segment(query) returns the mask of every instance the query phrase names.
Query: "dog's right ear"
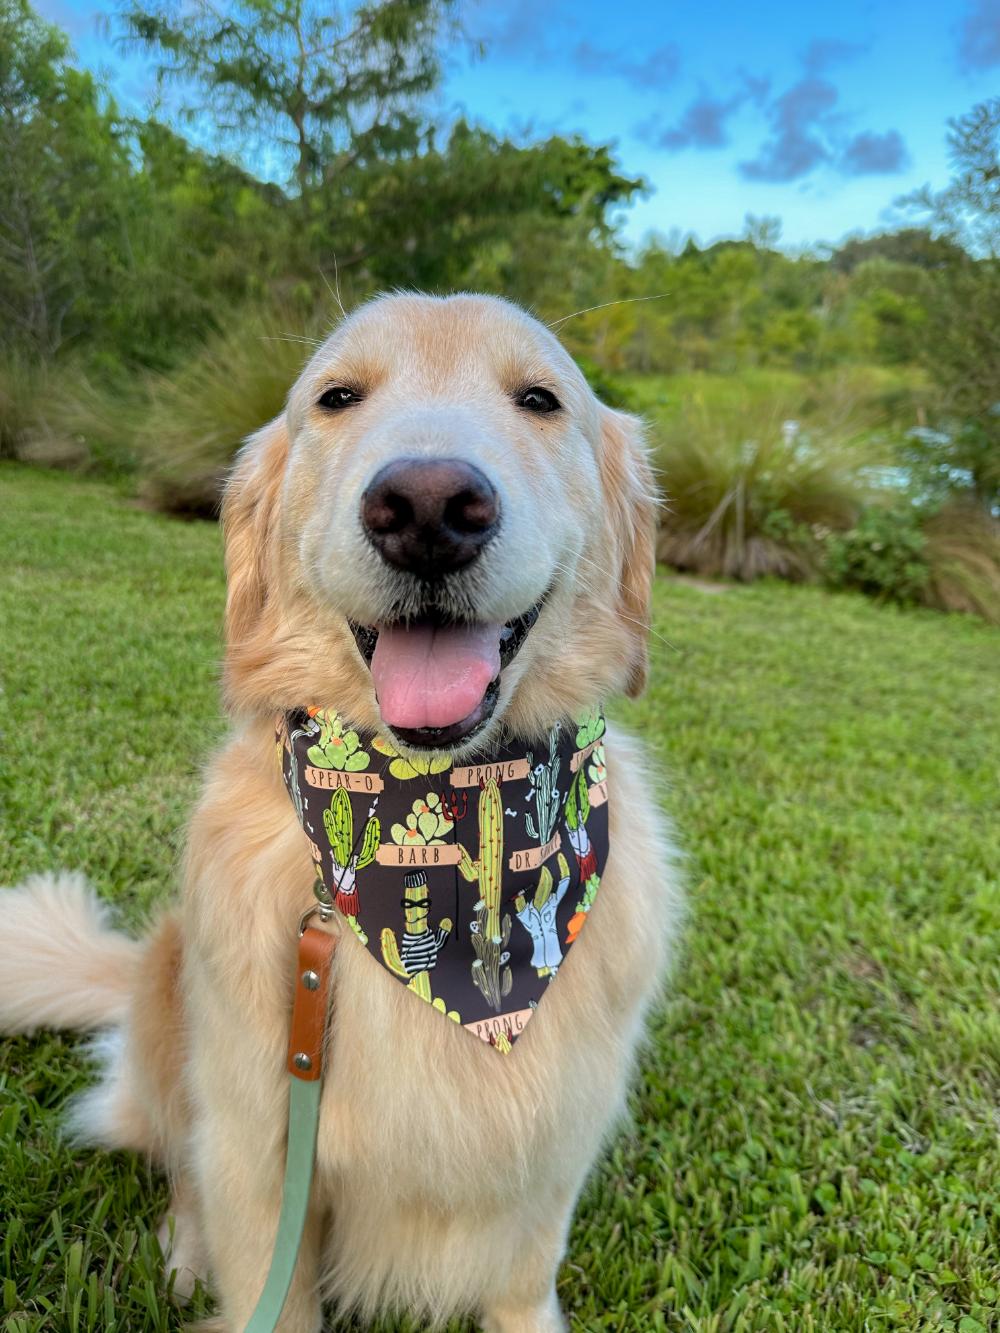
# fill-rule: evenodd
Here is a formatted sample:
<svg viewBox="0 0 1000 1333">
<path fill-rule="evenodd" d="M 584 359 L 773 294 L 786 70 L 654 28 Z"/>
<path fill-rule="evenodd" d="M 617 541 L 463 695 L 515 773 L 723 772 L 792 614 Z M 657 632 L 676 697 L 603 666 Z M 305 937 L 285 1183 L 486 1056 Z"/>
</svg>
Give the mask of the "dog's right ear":
<svg viewBox="0 0 1000 1333">
<path fill-rule="evenodd" d="M 227 594 L 225 614 L 225 634 L 230 669 L 234 657 L 247 647 L 262 619 L 274 590 L 274 536 L 276 531 L 281 489 L 289 445 L 287 425 L 283 413 L 252 436 L 240 451 L 225 490 L 221 510 L 227 579 Z"/>
</svg>

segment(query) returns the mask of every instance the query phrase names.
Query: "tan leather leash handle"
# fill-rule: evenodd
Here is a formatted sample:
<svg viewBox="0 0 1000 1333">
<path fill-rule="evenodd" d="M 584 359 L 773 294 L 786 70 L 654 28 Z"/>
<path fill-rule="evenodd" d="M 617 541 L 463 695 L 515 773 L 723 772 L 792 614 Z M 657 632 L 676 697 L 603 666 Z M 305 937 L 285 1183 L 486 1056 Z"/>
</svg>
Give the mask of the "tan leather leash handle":
<svg viewBox="0 0 1000 1333">
<path fill-rule="evenodd" d="M 287 1069 L 292 1076 L 306 1082 L 318 1081 L 322 1075 L 323 1050 L 329 1004 L 330 979 L 333 956 L 337 945 L 337 936 L 308 925 L 301 933 L 299 941 L 296 986 L 288 1049 Z"/>
<path fill-rule="evenodd" d="M 279 1222 L 270 1268 L 259 1300 L 244 1333 L 273 1333 L 278 1324 L 292 1281 L 307 1215 L 313 1173 L 322 1084 L 324 1047 L 328 1020 L 332 964 L 338 937 L 302 923 L 298 946 L 296 981 L 287 1061 L 290 1083 L 288 1131 L 286 1165 Z"/>
</svg>

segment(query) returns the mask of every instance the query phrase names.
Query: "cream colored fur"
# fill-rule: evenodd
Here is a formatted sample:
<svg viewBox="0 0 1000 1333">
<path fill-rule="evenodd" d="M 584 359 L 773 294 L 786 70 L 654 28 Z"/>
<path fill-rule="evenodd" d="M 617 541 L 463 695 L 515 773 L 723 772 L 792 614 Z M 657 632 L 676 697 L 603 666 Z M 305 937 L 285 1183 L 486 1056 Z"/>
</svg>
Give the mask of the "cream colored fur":
<svg viewBox="0 0 1000 1333">
<path fill-rule="evenodd" d="M 617 688 L 642 688 L 652 551 L 652 492 L 636 423 L 600 407 L 556 341 L 519 311 L 492 299 L 395 297 L 370 305 L 322 348 L 292 394 L 288 414 L 253 441 L 231 485 L 226 514 L 229 580 L 227 690 L 235 718 L 232 736 L 212 762 L 190 830 L 181 902 L 139 945 L 110 934 L 93 896 L 80 881 L 37 879 L 0 898 L 0 1029 L 116 1024 L 103 1046 L 106 1079 L 76 1110 L 75 1126 L 98 1143 L 144 1148 L 171 1174 L 175 1188 L 172 1260 L 185 1290 L 194 1272 L 210 1272 L 222 1313 L 211 1326 L 239 1333 L 254 1307 L 268 1267 L 280 1202 L 287 1089 L 284 1061 L 295 962 L 295 924 L 311 898 L 312 860 L 274 759 L 273 709 L 328 700 L 371 726 L 380 724 L 369 677 L 346 634 L 335 566 L 317 588 L 317 562 L 369 560 L 344 534 L 323 536 L 331 514 L 417 422 L 420 447 L 432 447 L 435 412 L 453 449 L 455 420 L 475 423 L 479 463 L 500 468 L 506 505 L 522 506 L 542 481 L 563 546 L 539 553 L 527 581 L 552 583 L 552 594 L 501 692 L 502 721 L 521 732 L 546 727 Z M 674 860 L 637 743 L 614 730 L 607 740 L 611 850 L 591 917 L 537 1014 L 507 1057 L 472 1038 L 408 992 L 347 933 L 334 964 L 334 1004 L 311 1215 L 281 1329 L 288 1333 L 319 1330 L 323 1297 L 368 1319 L 383 1309 L 404 1310 L 430 1324 L 469 1312 L 491 1333 L 553 1333 L 564 1328 L 554 1284 L 579 1187 L 620 1111 L 645 1011 L 658 991 L 679 913 Z M 309 408 L 318 386 L 343 369 L 348 353 L 353 373 L 392 390 L 383 409 L 332 426 Z M 568 413 L 544 432 L 507 411 L 504 390 L 517 378 L 557 384 Z M 494 611 L 528 596 L 523 550 L 513 546 L 483 568 L 475 592 Z M 366 593 L 369 605 L 388 595 L 379 569 L 368 564 Z M 57 907 L 72 925 L 72 948 L 47 929 Z M 52 992 L 45 974 L 54 967 L 67 984 Z"/>
</svg>

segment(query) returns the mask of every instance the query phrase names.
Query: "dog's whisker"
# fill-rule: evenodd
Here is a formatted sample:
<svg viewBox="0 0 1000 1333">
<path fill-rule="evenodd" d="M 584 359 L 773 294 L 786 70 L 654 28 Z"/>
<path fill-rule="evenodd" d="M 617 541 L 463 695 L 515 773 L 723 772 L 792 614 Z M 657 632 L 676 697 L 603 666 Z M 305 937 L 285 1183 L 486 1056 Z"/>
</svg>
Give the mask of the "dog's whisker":
<svg viewBox="0 0 1000 1333">
<path fill-rule="evenodd" d="M 660 294 L 641 296 L 630 298 L 622 298 L 588 307 L 574 312 L 549 323 L 548 327 L 558 332 L 562 325 L 572 319 L 582 315 L 624 304 L 646 302 L 662 299 L 671 294 L 669 291 Z"/>
</svg>

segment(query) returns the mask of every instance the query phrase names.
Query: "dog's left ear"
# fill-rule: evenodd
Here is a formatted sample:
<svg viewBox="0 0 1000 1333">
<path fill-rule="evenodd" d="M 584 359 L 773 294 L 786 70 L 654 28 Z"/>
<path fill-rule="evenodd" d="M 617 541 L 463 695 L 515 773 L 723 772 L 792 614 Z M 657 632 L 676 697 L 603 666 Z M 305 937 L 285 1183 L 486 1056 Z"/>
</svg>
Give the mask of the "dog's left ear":
<svg viewBox="0 0 1000 1333">
<path fill-rule="evenodd" d="M 617 609 L 629 647 L 625 693 L 634 698 L 642 693 L 648 676 L 648 644 L 659 500 L 647 449 L 643 421 L 629 414 L 602 407 L 601 414 L 603 483 L 608 504 L 611 535 L 612 568 L 617 569 L 618 587 Z"/>
<path fill-rule="evenodd" d="M 252 660 L 269 611 L 273 613 L 274 574 L 272 569 L 280 494 L 288 453 L 288 432 L 283 414 L 251 436 L 240 452 L 225 489 L 222 508 L 227 586 L 225 621 L 227 684 L 231 692 L 241 673 L 241 665 Z"/>
</svg>

